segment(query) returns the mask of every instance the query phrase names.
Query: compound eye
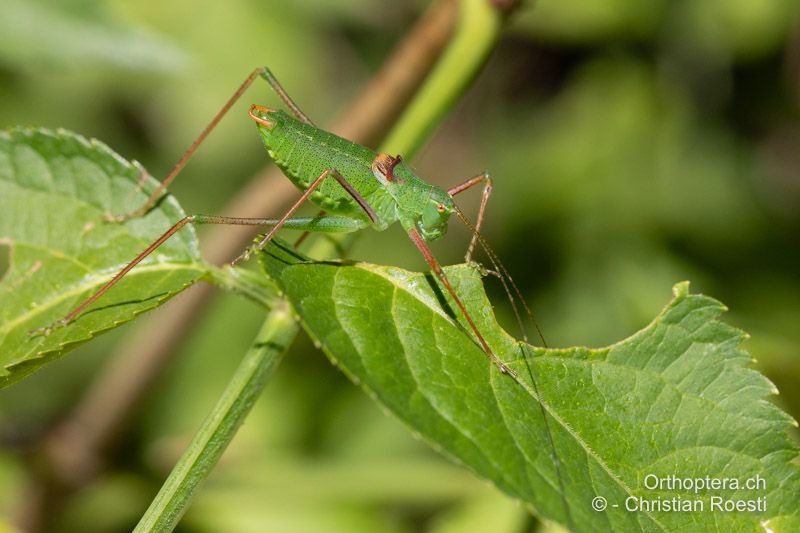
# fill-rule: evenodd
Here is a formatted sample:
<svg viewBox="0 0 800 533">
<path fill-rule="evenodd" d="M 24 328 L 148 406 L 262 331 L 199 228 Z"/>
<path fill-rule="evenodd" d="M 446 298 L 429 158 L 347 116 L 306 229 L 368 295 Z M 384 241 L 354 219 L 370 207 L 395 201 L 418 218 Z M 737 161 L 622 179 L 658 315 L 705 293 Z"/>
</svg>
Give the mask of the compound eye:
<svg viewBox="0 0 800 533">
<path fill-rule="evenodd" d="M 446 210 L 446 208 L 444 204 L 440 203 L 438 203 L 436 207 L 437 211 L 440 213 L 444 213 Z"/>
</svg>

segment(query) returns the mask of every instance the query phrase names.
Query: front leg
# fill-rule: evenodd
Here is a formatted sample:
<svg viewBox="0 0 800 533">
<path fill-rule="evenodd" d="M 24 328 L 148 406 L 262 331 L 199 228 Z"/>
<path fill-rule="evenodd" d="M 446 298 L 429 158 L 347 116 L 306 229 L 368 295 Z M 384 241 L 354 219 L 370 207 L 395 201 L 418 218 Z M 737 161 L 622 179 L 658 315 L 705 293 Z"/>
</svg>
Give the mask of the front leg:
<svg viewBox="0 0 800 533">
<path fill-rule="evenodd" d="M 407 229 L 408 235 L 421 253 L 435 275 L 450 295 L 462 314 L 462 315 L 477 339 L 480 346 L 489 360 L 498 367 L 501 373 L 510 375 L 515 381 L 518 381 L 518 374 L 499 358 L 493 351 L 476 325 L 461 299 L 459 298 L 441 266 L 423 239 L 415 228 L 412 227 Z"/>
<path fill-rule="evenodd" d="M 492 192 L 493 181 L 489 173 L 484 171 L 484 172 L 469 179 L 456 186 L 448 189 L 448 194 L 452 197 L 480 183 L 484 183 L 484 185 L 476 223 L 473 235 L 465 257 L 465 262 L 469 263 L 476 244 L 484 216 L 485 207 Z"/>
</svg>

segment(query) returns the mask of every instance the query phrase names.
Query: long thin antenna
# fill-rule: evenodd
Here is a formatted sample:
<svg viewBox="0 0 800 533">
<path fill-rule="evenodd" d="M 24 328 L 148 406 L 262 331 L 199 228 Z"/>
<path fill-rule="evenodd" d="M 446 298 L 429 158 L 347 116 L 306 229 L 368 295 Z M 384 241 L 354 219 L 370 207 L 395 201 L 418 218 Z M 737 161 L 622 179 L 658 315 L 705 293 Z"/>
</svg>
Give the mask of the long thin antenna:
<svg viewBox="0 0 800 533">
<path fill-rule="evenodd" d="M 536 330 L 538 335 L 541 340 L 544 347 L 548 349 L 548 345 L 544 337 L 540 327 L 521 292 L 508 271 L 500 260 L 497 254 L 462 211 L 456 207 L 456 212 L 459 218 L 470 230 L 480 243 L 482 248 L 491 261 L 501 280 L 505 277 L 508 281 L 513 289 L 516 299 L 510 293 L 508 296 L 523 336 L 527 341 L 527 335 L 515 301 L 517 298 L 522 305 L 526 314 Z M 503 282 L 504 287 L 507 289 L 505 282 Z"/>
<path fill-rule="evenodd" d="M 534 367 L 530 359 L 527 346 L 529 343 L 523 322 L 516 303 L 516 299 L 521 303 L 528 317 L 535 328 L 545 348 L 547 348 L 547 344 L 539 326 L 518 287 L 497 254 L 462 211 L 456 206 L 456 213 L 459 218 L 471 231 L 487 255 L 496 271 L 514 312 L 523 340 L 521 347 L 523 354 L 523 359 L 535 393 L 537 397 L 550 449 L 550 454 L 555 468 L 567 523 L 569 530 L 575 530 L 575 526 L 566 495 L 566 489 L 560 461 L 550 427 L 543 399 L 538 386 L 538 381 Z"/>
</svg>

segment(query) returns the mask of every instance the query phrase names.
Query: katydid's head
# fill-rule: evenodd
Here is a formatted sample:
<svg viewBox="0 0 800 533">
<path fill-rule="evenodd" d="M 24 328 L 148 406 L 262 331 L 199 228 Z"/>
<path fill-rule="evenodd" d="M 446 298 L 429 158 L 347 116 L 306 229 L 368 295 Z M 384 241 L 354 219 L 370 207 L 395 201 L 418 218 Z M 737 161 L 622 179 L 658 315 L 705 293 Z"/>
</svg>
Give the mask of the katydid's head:
<svg viewBox="0 0 800 533">
<path fill-rule="evenodd" d="M 413 172 L 402 160 L 401 155 L 393 156 L 383 153 L 378 153 L 372 161 L 372 172 L 394 198 L 400 211 L 404 213 L 401 219 L 406 228 L 413 225 L 425 241 L 435 240 L 445 235 L 449 218 L 452 213 L 456 211 L 456 207 L 449 193 L 440 188 L 429 185 L 417 178 Z"/>
<path fill-rule="evenodd" d="M 451 197 L 446 191 L 434 186 L 430 188 L 430 193 L 422 208 L 420 217 L 417 224 L 419 232 L 426 241 L 438 239 L 446 233 L 449 219 L 451 214 L 456 211 L 456 207 Z"/>
</svg>

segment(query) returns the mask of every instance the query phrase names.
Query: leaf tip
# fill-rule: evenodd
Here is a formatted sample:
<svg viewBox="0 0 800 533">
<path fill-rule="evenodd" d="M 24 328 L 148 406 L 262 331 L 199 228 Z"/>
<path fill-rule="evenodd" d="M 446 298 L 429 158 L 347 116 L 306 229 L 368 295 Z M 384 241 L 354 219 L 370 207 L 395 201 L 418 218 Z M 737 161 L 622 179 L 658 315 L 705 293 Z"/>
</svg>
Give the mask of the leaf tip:
<svg viewBox="0 0 800 533">
<path fill-rule="evenodd" d="M 687 280 L 676 283 L 673 287 L 673 295 L 675 299 L 681 299 L 685 298 L 689 296 L 689 292 L 690 282 Z"/>
</svg>

